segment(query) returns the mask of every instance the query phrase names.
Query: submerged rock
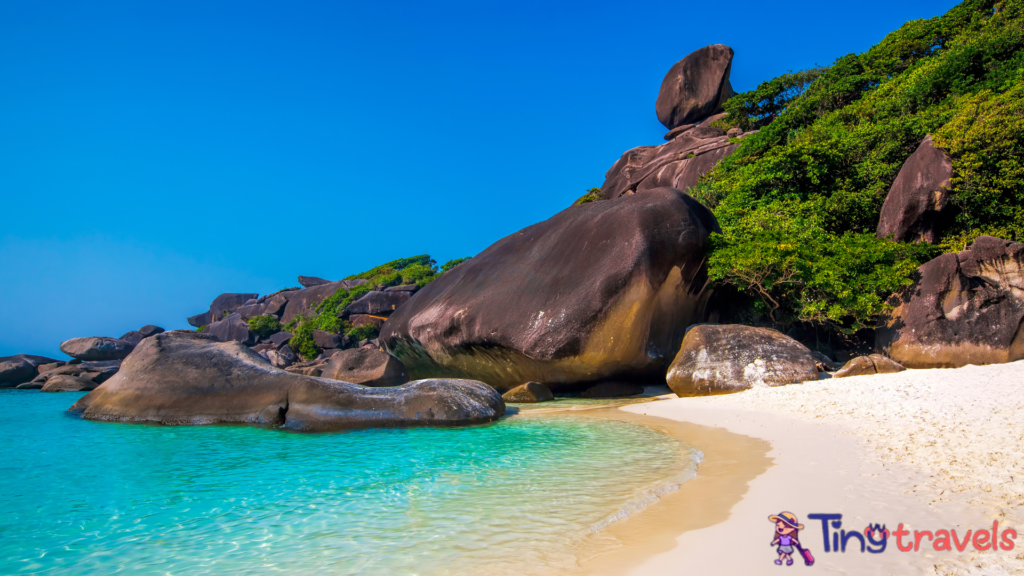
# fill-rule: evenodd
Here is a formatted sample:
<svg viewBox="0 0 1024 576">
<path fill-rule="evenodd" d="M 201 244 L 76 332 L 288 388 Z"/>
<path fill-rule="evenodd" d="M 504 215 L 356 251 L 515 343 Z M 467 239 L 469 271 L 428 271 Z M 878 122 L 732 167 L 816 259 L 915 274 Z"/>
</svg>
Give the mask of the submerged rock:
<svg viewBox="0 0 1024 576">
<path fill-rule="evenodd" d="M 503 399 L 506 403 L 537 403 L 550 401 L 554 400 L 554 395 L 548 387 L 542 384 L 535 382 L 528 382 L 512 389 L 506 392 L 502 395 Z"/>
<path fill-rule="evenodd" d="M 60 346 L 61 351 L 74 358 L 85 361 L 94 361 L 117 360 L 127 357 L 135 347 L 127 341 L 106 337 L 83 337 L 73 339 L 63 342 Z"/>
<path fill-rule="evenodd" d="M 967 251 L 944 254 L 920 266 L 916 283 L 890 299 L 894 309 L 876 332 L 876 350 L 909 368 L 947 368 L 1009 362 L 1024 359 L 1024 244 L 1007 241 L 989 236 L 981 236 Z"/>
<path fill-rule="evenodd" d="M 704 318 L 705 240 L 718 226 L 710 211 L 680 191 L 665 188 L 606 202 L 591 202 L 569 208 L 550 218 L 498 241 L 486 250 L 431 282 L 391 315 L 381 330 L 380 341 L 416 378 L 449 375 L 484 381 L 503 392 L 529 381 L 543 382 L 556 391 L 565 385 L 629 376 L 661 377 L 689 325 Z"/>
<path fill-rule="evenodd" d="M 770 329 L 738 325 L 698 325 L 689 330 L 667 376 L 668 386 L 679 396 L 696 396 L 740 391 L 754 387 L 775 386 L 817 379 L 818 375 L 815 359 L 810 350 L 792 338 Z"/>
<path fill-rule="evenodd" d="M 481 382 L 449 379 L 424 380 L 389 388 L 374 388 L 291 373 L 273 367 L 257 354 L 238 342 L 220 342 L 203 334 L 183 333 L 165 333 L 144 340 L 125 362 L 117 375 L 75 403 L 70 410 L 92 420 L 131 422 L 147 421 L 172 425 L 193 425 L 223 423 L 245 423 L 275 425 L 303 431 L 317 431 L 380 427 L 417 426 L 450 426 L 492 422 L 504 414 L 505 405 L 496 391 Z"/>
<path fill-rule="evenodd" d="M 895 373 L 907 370 L 904 366 L 886 357 L 879 354 L 874 354 L 867 356 L 861 356 L 853 359 L 848 362 L 838 371 L 832 376 L 835 378 L 849 377 L 863 375 Z"/>
</svg>

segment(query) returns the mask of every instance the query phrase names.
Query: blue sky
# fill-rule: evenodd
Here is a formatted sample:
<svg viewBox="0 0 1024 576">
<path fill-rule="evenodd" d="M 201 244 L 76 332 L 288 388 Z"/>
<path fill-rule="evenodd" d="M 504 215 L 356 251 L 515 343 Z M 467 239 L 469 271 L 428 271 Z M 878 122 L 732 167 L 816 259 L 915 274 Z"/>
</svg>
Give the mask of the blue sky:
<svg viewBox="0 0 1024 576">
<path fill-rule="evenodd" d="M 741 92 L 785 71 L 829 63 L 843 54 L 865 50 L 907 20 L 939 15 L 956 4 L 953 0 L 861 1 L 857 5 L 811 1 L 655 2 L 219 2 L 40 2 L 0 3 L 0 195 L 4 209 L 0 245 L 0 355 L 35 353 L 60 357 L 59 342 L 76 336 L 119 335 L 149 323 L 177 329 L 221 292 L 270 292 L 295 284 L 297 274 L 339 278 L 399 257 L 429 252 L 440 262 L 477 253 L 496 240 L 553 214 L 596 185 L 623 150 L 664 141 L 653 107 L 662 78 L 673 63 L 704 44 L 723 43 L 736 49 L 731 82 Z"/>
</svg>

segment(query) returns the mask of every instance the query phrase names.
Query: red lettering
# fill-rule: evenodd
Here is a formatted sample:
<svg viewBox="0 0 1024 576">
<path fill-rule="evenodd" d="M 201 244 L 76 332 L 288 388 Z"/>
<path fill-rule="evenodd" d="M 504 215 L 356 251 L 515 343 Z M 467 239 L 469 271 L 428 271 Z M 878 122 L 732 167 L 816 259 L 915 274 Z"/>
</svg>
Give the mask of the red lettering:
<svg viewBox="0 0 1024 576">
<path fill-rule="evenodd" d="M 1012 532 L 1012 538 L 1016 540 L 1017 532 L 1013 529 L 1005 529 L 1002 534 L 1002 543 L 1000 547 L 1004 550 L 1010 551 L 1014 549 L 1015 543 L 1007 536 Z"/>
<path fill-rule="evenodd" d="M 962 543 L 958 540 L 955 529 L 951 531 L 953 539 L 954 544 L 959 552 L 963 552 L 970 540 L 972 531 L 968 530 L 966 534 Z"/>
<path fill-rule="evenodd" d="M 983 551 L 989 549 L 988 543 L 990 536 L 988 531 L 980 530 L 975 532 L 973 540 L 973 545 L 975 549 L 979 551 Z"/>
<path fill-rule="evenodd" d="M 897 547 L 901 552 L 905 552 L 909 551 L 913 548 L 913 544 L 907 544 L 905 547 L 902 543 L 901 539 L 902 537 L 910 534 L 910 531 L 904 530 L 902 522 L 898 526 L 897 530 L 892 533 L 896 538 L 896 543 Z M 1004 540 L 1005 538 L 1005 531 L 1004 533 Z"/>
<path fill-rule="evenodd" d="M 993 526 L 991 540 L 991 544 L 990 549 L 994 551 L 998 549 L 997 545 L 998 533 L 998 520 L 995 520 Z"/>
<path fill-rule="evenodd" d="M 951 551 L 950 542 L 950 533 L 946 530 L 938 530 L 935 534 L 935 538 L 933 545 L 934 550 L 939 551 Z"/>
<path fill-rule="evenodd" d="M 914 545 L 914 551 L 919 551 L 921 539 L 926 535 L 931 541 L 933 538 L 933 533 L 930 531 L 919 531 L 915 530 L 914 533 L 915 540 Z"/>
</svg>

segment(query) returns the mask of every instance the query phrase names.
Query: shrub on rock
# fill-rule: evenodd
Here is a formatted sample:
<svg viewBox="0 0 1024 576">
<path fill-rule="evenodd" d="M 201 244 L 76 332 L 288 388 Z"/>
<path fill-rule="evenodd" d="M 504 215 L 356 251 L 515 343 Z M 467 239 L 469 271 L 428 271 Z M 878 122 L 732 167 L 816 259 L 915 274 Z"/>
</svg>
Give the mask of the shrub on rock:
<svg viewBox="0 0 1024 576">
<path fill-rule="evenodd" d="M 688 331 L 677 356 L 668 371 L 667 380 L 669 386 L 679 397 L 707 395 L 740 391 L 755 387 L 776 386 L 817 379 L 818 373 L 815 360 L 810 350 L 792 338 L 770 329 L 738 325 L 697 325 Z"/>
</svg>

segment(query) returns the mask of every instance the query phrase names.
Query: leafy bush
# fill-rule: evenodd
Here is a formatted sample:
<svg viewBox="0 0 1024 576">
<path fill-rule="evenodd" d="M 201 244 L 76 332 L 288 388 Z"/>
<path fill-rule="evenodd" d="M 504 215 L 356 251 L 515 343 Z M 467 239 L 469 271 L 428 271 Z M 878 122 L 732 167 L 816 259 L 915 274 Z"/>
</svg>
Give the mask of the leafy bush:
<svg viewBox="0 0 1024 576">
<path fill-rule="evenodd" d="M 346 334 L 348 336 L 356 343 L 362 340 L 369 340 L 377 337 L 379 333 L 379 329 L 372 324 L 367 324 L 365 325 L 351 328 Z"/>
<path fill-rule="evenodd" d="M 600 188 L 590 188 L 584 196 L 580 197 L 573 205 L 580 205 L 595 201 L 601 199 L 600 192 Z"/>
<path fill-rule="evenodd" d="M 275 333 L 280 331 L 282 327 L 277 317 L 266 315 L 258 316 L 251 317 L 246 320 L 250 330 L 256 333 L 262 338 L 266 338 Z"/>
<path fill-rule="evenodd" d="M 441 266 L 441 273 L 447 272 L 464 262 L 469 260 L 472 257 L 464 257 L 448 261 Z"/>
<path fill-rule="evenodd" d="M 741 140 L 737 151 L 719 165 L 689 193 L 712 208 L 724 232 L 711 242 L 710 277 L 720 289 L 732 289 L 753 296 L 751 314 L 783 327 L 796 322 L 819 324 L 846 335 L 868 325 L 884 310 L 886 297 L 909 282 L 914 269 L 942 249 L 957 249 L 984 232 L 1020 240 L 1024 231 L 1024 118 L 1024 1 L 967 0 L 940 17 L 908 23 L 863 54 L 841 56 L 830 67 L 780 76 L 728 101 L 722 125 L 761 130 Z M 883 201 L 902 165 L 928 133 L 951 153 L 956 174 L 950 186 L 958 217 L 939 247 L 909 246 L 873 238 Z"/>
</svg>

